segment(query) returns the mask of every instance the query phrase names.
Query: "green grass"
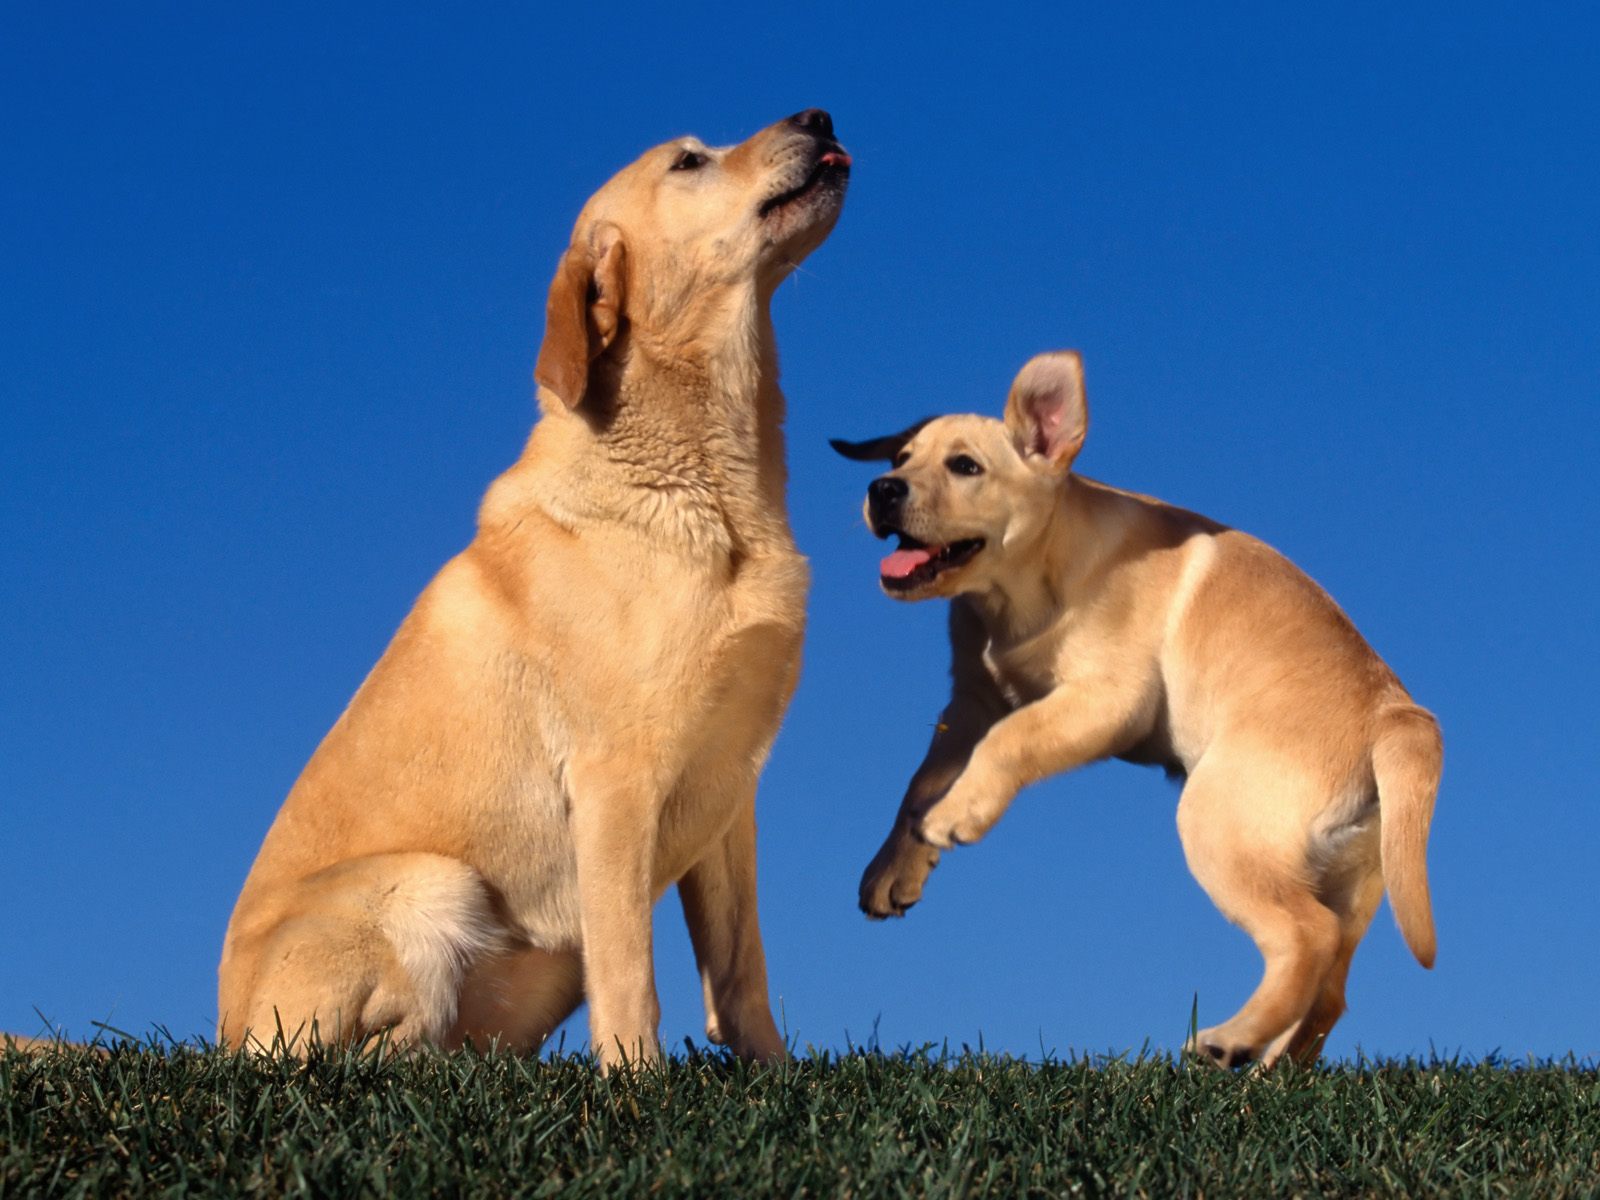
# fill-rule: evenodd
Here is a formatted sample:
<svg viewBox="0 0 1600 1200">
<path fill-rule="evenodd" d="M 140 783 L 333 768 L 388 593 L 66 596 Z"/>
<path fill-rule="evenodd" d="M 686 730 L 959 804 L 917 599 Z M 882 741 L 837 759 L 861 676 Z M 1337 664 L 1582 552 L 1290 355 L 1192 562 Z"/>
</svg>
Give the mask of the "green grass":
<svg viewBox="0 0 1600 1200">
<path fill-rule="evenodd" d="M 1378 1063 L 1234 1076 L 1166 1060 L 1028 1063 L 982 1055 L 819 1055 L 766 1071 L 696 1053 L 635 1077 L 598 1078 L 583 1058 L 524 1061 L 510 1056 L 317 1054 L 309 1063 L 244 1059 L 189 1047 L 119 1044 L 103 1055 L 73 1049 L 0 1054 L 0 1197 L 182 1193 L 298 1195 L 762 1196 L 1143 1195 L 1156 1196 L 1432 1195 L 1561 1197 L 1600 1195 L 1600 1077 L 1589 1065 Z"/>
</svg>

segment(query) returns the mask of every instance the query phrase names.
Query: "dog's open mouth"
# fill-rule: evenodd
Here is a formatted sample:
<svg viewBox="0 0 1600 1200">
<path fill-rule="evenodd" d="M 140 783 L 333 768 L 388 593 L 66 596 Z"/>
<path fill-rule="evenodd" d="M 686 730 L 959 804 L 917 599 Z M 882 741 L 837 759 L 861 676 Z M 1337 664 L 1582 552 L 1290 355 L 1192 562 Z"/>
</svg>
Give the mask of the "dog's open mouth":
<svg viewBox="0 0 1600 1200">
<path fill-rule="evenodd" d="M 759 216 L 763 218 L 776 211 L 809 194 L 825 183 L 837 187 L 848 177 L 852 161 L 851 156 L 841 148 L 835 147 L 822 153 L 801 183 L 762 202 L 758 210 Z"/>
<path fill-rule="evenodd" d="M 986 544 L 982 538 L 961 539 L 940 545 L 929 546 L 895 530 L 899 535 L 899 547 L 883 559 L 880 568 L 880 582 L 887 591 L 906 591 L 929 584 L 942 572 L 961 566 L 971 560 Z"/>
</svg>

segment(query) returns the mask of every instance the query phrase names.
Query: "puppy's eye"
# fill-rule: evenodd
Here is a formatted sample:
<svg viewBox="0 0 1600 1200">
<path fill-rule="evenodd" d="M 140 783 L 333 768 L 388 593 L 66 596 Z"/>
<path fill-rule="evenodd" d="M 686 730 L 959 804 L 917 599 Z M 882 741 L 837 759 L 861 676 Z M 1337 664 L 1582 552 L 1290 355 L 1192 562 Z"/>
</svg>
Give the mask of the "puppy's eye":
<svg viewBox="0 0 1600 1200">
<path fill-rule="evenodd" d="M 708 160 L 708 156 L 699 152 L 686 149 L 680 153 L 668 170 L 677 171 L 689 171 L 697 169 L 705 164 Z"/>
<path fill-rule="evenodd" d="M 893 468 L 898 469 L 904 466 L 909 460 L 910 456 L 909 451 L 902 450 L 895 457 L 892 462 Z"/>
<path fill-rule="evenodd" d="M 965 476 L 975 476 L 984 473 L 984 468 L 975 460 L 968 455 L 958 454 L 947 459 L 945 465 L 952 473 Z"/>
</svg>

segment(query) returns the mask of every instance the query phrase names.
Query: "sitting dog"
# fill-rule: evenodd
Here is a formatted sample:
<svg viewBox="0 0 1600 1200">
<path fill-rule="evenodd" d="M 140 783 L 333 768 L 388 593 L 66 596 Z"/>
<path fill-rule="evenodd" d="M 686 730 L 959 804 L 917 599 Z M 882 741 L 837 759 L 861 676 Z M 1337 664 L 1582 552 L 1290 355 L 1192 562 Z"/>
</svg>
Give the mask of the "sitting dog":
<svg viewBox="0 0 1600 1200">
<path fill-rule="evenodd" d="M 1196 1050 L 1223 1066 L 1315 1057 L 1342 1011 L 1350 959 L 1386 888 L 1403 937 L 1423 967 L 1432 966 L 1436 948 L 1424 854 L 1443 757 L 1439 731 L 1328 595 L 1279 553 L 1249 535 L 1148 497 L 1117 490 L 1070 472 L 1088 428 L 1080 355 L 1062 351 L 1035 357 L 1015 378 L 1002 421 L 973 415 L 946 416 L 874 441 L 832 443 L 846 458 L 893 463 L 868 489 L 866 520 L 875 536 L 900 538 L 880 568 L 882 589 L 896 599 L 950 598 L 953 692 L 890 836 L 864 874 L 859 901 L 870 916 L 902 915 L 919 897 L 940 850 L 977 841 L 999 820 L 1021 787 L 1109 756 L 1159 766 L 1185 780 L 1176 818 L 1189 868 L 1224 914 L 1252 935 L 1266 963 L 1261 984 L 1234 1018 L 1198 1033 Z"/>
<path fill-rule="evenodd" d="M 219 1040 L 228 1045 L 272 1043 L 276 1032 L 344 1041 L 387 1029 L 400 1041 L 535 1048 L 587 997 L 593 1049 L 603 1065 L 658 1056 L 651 922 L 654 901 L 676 883 L 701 972 L 709 1037 L 752 1059 L 781 1059 L 786 1049 L 772 1019 L 756 911 L 755 784 L 797 678 L 808 574 L 786 516 L 783 411 L 769 303 L 777 284 L 830 233 L 840 211 L 850 165 L 826 113 L 812 108 L 725 149 L 684 137 L 652 149 L 612 179 L 585 205 L 549 292 L 545 334 L 535 370 L 542 415 L 521 458 L 488 489 L 473 542 L 438 573 L 303 772 L 268 833 L 231 917 L 219 971 Z"/>
</svg>

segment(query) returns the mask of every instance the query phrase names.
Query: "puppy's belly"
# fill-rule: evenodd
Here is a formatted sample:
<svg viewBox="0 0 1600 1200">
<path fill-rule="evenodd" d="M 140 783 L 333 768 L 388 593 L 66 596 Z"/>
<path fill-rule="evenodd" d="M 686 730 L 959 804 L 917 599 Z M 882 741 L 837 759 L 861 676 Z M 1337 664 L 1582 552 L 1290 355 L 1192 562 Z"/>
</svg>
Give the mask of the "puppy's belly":
<svg viewBox="0 0 1600 1200">
<path fill-rule="evenodd" d="M 1170 778 L 1181 779 L 1187 777 L 1188 769 L 1176 746 L 1172 732 L 1163 722 L 1139 740 L 1115 756 L 1122 760 L 1136 765 L 1160 767 Z"/>
</svg>

